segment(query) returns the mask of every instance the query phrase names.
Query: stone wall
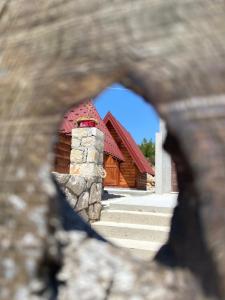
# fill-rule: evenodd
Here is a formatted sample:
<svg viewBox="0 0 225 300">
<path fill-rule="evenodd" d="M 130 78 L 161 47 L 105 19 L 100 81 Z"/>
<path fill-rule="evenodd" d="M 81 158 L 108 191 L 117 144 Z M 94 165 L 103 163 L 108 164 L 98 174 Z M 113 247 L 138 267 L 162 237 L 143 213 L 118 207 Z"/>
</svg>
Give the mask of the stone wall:
<svg viewBox="0 0 225 300">
<path fill-rule="evenodd" d="M 154 190 L 155 188 L 155 177 L 150 174 L 147 174 L 147 190 Z"/>
<path fill-rule="evenodd" d="M 74 128 L 72 131 L 71 150 L 70 157 L 70 174 L 53 173 L 57 181 L 60 185 L 65 194 L 67 199 L 71 206 L 85 221 L 92 222 L 99 220 L 101 211 L 102 180 L 103 162 L 104 134 L 97 128 L 94 127 L 90 128 Z"/>
<path fill-rule="evenodd" d="M 72 131 L 72 136 L 71 149 L 72 147 L 70 158 L 70 174 L 78 175 L 82 176 L 86 178 L 91 177 L 101 176 L 102 169 L 103 165 L 103 158 L 104 138 L 104 134 L 97 128 L 74 128 Z"/>
<path fill-rule="evenodd" d="M 92 222 L 96 221 L 100 219 L 101 207 L 102 183 L 100 177 L 92 177 L 86 178 L 79 176 L 68 174 L 63 174 L 52 172 L 56 180 L 60 185 L 65 194 L 68 201 L 71 206 L 84 220 L 88 222 Z"/>
</svg>

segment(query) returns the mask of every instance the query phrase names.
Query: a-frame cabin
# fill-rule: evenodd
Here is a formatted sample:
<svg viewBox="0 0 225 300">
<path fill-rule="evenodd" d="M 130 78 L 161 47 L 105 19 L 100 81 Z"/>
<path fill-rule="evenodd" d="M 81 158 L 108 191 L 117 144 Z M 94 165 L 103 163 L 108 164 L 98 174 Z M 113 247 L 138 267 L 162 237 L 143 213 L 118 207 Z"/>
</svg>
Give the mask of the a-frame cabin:
<svg viewBox="0 0 225 300">
<path fill-rule="evenodd" d="M 147 174 L 154 175 L 154 171 L 149 163 L 129 133 L 110 112 L 109 112 L 103 120 L 102 120 L 92 102 L 88 101 L 88 105 L 83 104 L 77 107 L 74 107 L 65 115 L 59 131 L 58 142 L 55 148 L 55 171 L 61 173 L 69 173 L 71 141 L 71 130 L 76 127 L 76 121 L 81 117 L 88 116 L 94 118 L 98 121 L 97 128 L 101 130 L 105 135 L 104 154 L 104 167 L 106 171 L 106 177 L 104 180 L 104 186 L 122 187 L 127 188 L 146 189 L 147 185 Z"/>
<path fill-rule="evenodd" d="M 93 104 L 92 101 L 87 101 L 86 103 L 78 106 L 72 107 L 64 116 L 64 118 L 59 130 L 58 137 L 58 141 L 55 147 L 55 158 L 54 171 L 61 173 L 69 173 L 70 169 L 70 162 L 71 140 L 71 135 L 72 129 L 77 127 L 77 120 L 81 117 L 88 116 L 93 118 L 98 121 L 97 128 L 103 132 L 105 137 L 104 150 L 104 155 L 107 155 L 115 159 L 119 162 L 123 161 L 124 158 L 116 143 L 108 130 Z"/>
<path fill-rule="evenodd" d="M 105 155 L 105 161 L 104 165 L 107 175 L 104 184 L 107 185 L 121 187 L 141 189 L 146 189 L 147 181 L 147 174 L 154 175 L 154 171 L 152 167 L 141 151 L 136 143 L 130 134 L 114 116 L 109 112 L 103 120 L 107 128 L 115 141 L 121 152 L 123 154 L 124 160 L 119 162 L 111 156 Z"/>
</svg>

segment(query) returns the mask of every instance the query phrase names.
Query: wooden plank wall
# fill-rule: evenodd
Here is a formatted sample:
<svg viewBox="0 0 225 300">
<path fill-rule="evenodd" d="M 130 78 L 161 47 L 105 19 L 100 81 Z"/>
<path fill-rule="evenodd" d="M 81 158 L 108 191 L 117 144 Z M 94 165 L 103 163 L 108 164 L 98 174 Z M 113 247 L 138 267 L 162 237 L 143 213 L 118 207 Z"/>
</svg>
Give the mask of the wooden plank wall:
<svg viewBox="0 0 225 300">
<path fill-rule="evenodd" d="M 71 136 L 70 136 L 63 134 L 59 134 L 58 138 L 58 142 L 55 147 L 55 159 L 54 170 L 55 172 L 64 173 L 69 173 L 70 167 L 70 162 L 71 142 Z"/>
<path fill-rule="evenodd" d="M 138 169 L 137 174 L 136 183 L 136 187 L 137 189 L 146 190 L 147 188 L 147 173 L 141 173 Z"/>
<path fill-rule="evenodd" d="M 121 140 L 114 129 L 111 125 L 109 125 L 107 126 L 111 134 L 115 140 L 121 151 L 124 156 L 125 160 L 125 161 L 120 163 L 119 185 L 121 187 L 125 187 L 132 188 L 136 187 L 136 180 L 137 172 L 137 168 L 132 158 L 126 148 L 123 144 Z"/>
<path fill-rule="evenodd" d="M 106 171 L 106 176 L 103 183 L 104 183 L 104 186 L 118 186 L 119 176 L 119 165 L 118 160 L 116 160 L 113 156 L 106 154 L 104 154 L 104 167 Z"/>
</svg>

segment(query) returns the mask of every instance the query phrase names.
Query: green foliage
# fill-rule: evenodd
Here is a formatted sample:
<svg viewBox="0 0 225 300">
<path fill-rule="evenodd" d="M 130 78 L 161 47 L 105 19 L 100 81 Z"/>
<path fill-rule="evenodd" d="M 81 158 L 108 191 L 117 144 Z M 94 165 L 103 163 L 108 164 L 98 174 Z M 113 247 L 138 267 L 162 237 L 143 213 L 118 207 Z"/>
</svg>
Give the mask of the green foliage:
<svg viewBox="0 0 225 300">
<path fill-rule="evenodd" d="M 155 165 L 155 145 L 150 138 L 149 142 L 146 138 L 144 138 L 141 144 L 140 146 L 139 144 L 139 148 L 140 148 L 142 152 L 149 161 L 154 165 Z"/>
</svg>

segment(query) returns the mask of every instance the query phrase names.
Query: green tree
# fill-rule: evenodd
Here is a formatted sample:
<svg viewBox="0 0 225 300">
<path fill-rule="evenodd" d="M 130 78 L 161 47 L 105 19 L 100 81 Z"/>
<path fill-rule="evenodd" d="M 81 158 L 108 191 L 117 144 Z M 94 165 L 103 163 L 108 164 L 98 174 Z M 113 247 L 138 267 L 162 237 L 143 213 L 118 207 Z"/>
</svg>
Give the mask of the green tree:
<svg viewBox="0 0 225 300">
<path fill-rule="evenodd" d="M 139 148 L 140 148 L 142 152 L 149 161 L 154 165 L 155 165 L 155 143 L 151 140 L 152 139 L 148 140 L 145 138 L 144 138 L 141 144 L 140 146 L 139 144 Z"/>
</svg>

